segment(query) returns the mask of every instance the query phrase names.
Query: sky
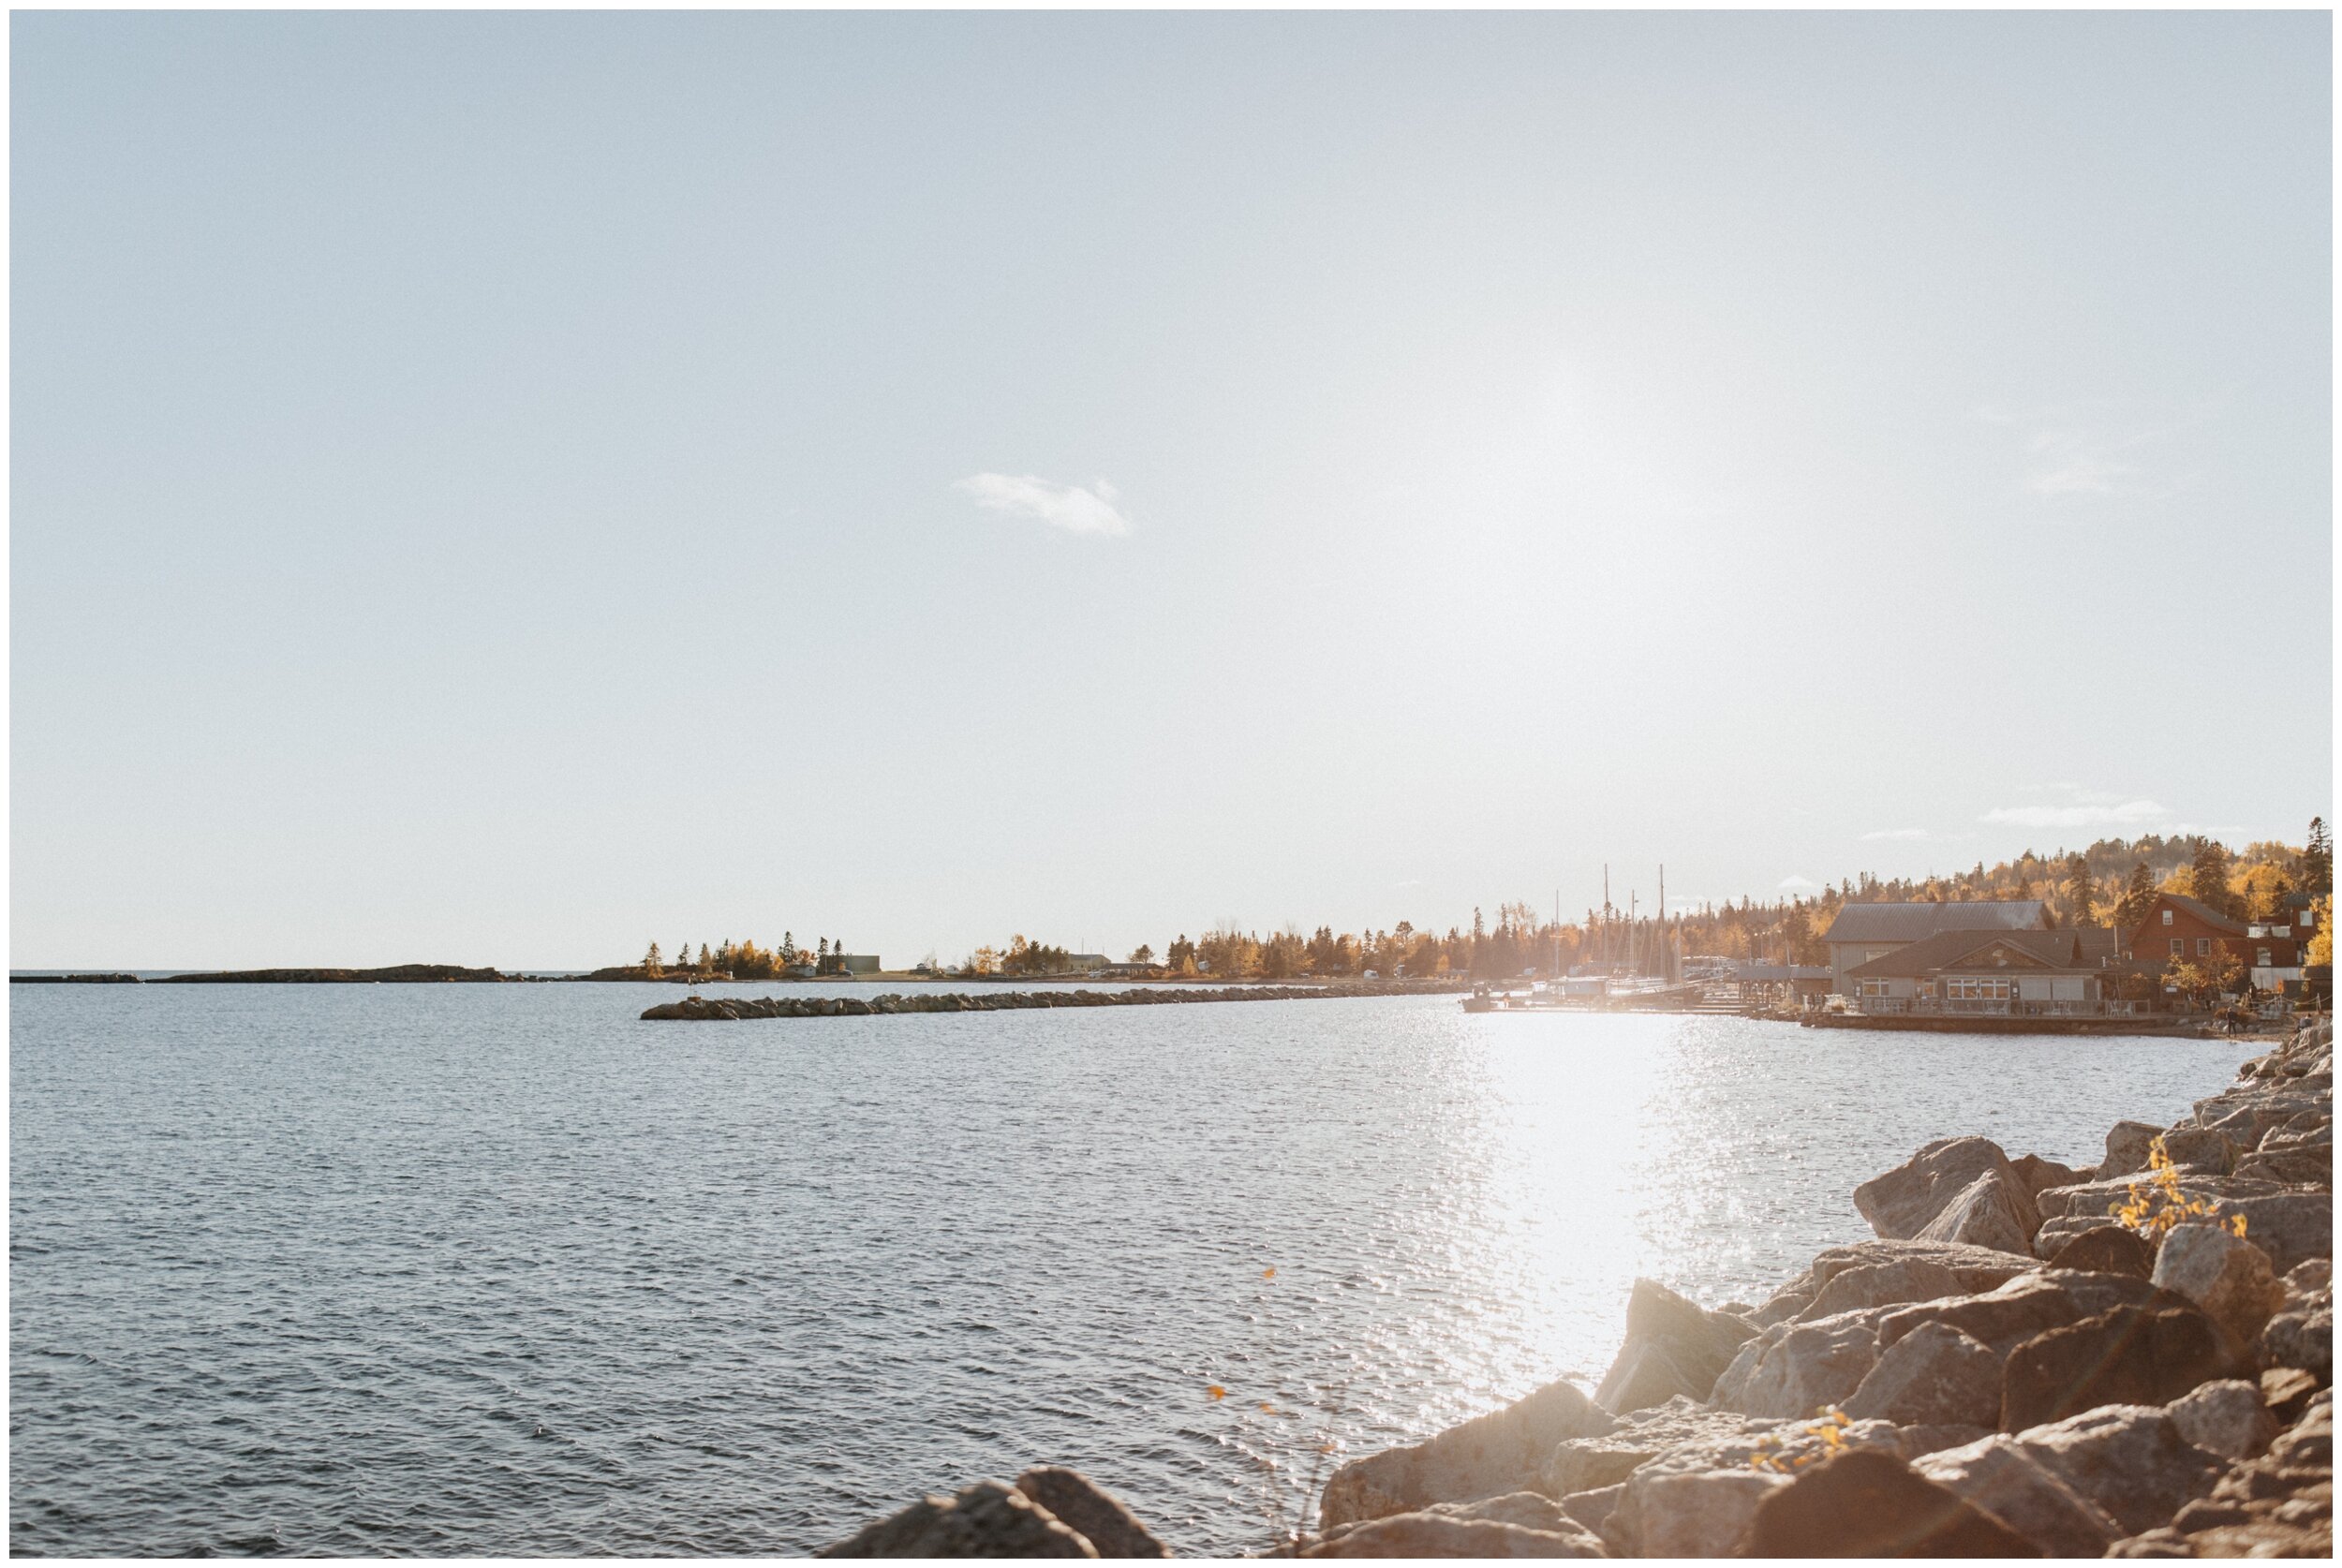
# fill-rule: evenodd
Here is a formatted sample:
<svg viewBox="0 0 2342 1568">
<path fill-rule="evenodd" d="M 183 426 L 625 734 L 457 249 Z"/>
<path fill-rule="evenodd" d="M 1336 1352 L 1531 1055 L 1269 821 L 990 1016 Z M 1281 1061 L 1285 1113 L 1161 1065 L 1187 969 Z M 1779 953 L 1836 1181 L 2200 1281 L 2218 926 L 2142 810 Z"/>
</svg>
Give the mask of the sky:
<svg viewBox="0 0 2342 1568">
<path fill-rule="evenodd" d="M 566 968 L 631 961 L 650 942 L 832 938 L 896 965 L 1026 936 L 1111 954 L 1215 926 L 1445 927 L 1510 899 L 1580 912 L 1601 895 L 1724 899 L 2179 829 L 2294 841 L 2333 799 L 2331 19 L 2321 14 L 16 14 L 11 41 L 11 965 L 143 968 L 432 962 Z"/>
</svg>

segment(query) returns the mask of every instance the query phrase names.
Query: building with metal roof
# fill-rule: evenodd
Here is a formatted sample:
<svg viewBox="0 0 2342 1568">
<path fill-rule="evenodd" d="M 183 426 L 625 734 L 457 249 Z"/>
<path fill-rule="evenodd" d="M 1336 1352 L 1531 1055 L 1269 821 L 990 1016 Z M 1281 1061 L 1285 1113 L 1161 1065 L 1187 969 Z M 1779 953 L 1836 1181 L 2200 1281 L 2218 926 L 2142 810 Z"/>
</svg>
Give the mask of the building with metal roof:
<svg viewBox="0 0 2342 1568">
<path fill-rule="evenodd" d="M 1842 994 L 1853 994 L 1849 980 L 1853 968 L 1888 955 L 1897 948 L 1952 930 L 2044 930 L 2049 925 L 2047 907 L 2039 900 L 1959 902 L 1860 903 L 1844 906 L 1822 939 L 1830 950 L 1834 989 Z"/>
<path fill-rule="evenodd" d="M 2119 960 L 2119 934 L 2107 928 L 2083 927 L 2054 930 L 1967 929 L 1940 932 L 1852 967 L 1846 979 L 1863 1012 L 2093 1012 L 2105 1000 L 2104 982 Z"/>
</svg>

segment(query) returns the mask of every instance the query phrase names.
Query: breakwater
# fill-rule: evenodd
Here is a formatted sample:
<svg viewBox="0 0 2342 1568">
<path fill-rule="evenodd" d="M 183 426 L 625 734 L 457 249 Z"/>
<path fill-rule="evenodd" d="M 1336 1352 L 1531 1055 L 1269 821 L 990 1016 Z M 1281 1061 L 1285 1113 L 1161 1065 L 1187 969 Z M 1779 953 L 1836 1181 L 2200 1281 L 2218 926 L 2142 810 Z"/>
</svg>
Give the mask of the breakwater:
<svg viewBox="0 0 2342 1568">
<path fill-rule="evenodd" d="M 1417 989 L 1396 984 L 1385 986 L 1313 986 L 1154 987 L 1116 990 L 1011 991 L 983 993 L 882 994 L 871 997 L 823 997 L 751 998 L 691 997 L 678 1002 L 655 1005 L 640 1014 L 643 1020 L 729 1021 L 754 1019 L 944 1013 L 1001 1011 L 1222 1002 L 1275 1001 L 1421 994 L 1452 988 L 1427 983 Z"/>
<path fill-rule="evenodd" d="M 1333 1470 L 1309 1528 L 1293 1531 L 1267 1555 L 1310 1557 L 2330 1556 L 2332 1551 L 2332 1024 L 2322 1022 L 2242 1068 L 2238 1082 L 2168 1126 L 2119 1121 L 2092 1167 L 2017 1156 L 1980 1136 L 1937 1139 L 1853 1192 L 1874 1238 L 1827 1249 L 1764 1300 L 1705 1307 L 1653 1280 L 1633 1283 L 1618 1355 L 1593 1391 L 1558 1380 L 1503 1409 Z M 1068 1515 L 1025 1478 L 932 1495 L 840 1542 L 823 1555 L 1155 1555 L 1162 1547 L 1094 1486 L 1060 1484 Z M 1075 1511 L 1099 1517 L 1109 1541 L 1086 1537 Z"/>
</svg>

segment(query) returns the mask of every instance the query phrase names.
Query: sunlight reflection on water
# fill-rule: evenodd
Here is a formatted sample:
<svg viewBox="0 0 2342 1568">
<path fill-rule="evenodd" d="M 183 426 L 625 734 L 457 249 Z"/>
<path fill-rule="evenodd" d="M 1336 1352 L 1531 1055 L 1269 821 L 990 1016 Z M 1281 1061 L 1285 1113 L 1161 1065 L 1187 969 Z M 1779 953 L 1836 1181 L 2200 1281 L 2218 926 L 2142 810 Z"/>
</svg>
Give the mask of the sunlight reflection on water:
<svg viewBox="0 0 2342 1568">
<path fill-rule="evenodd" d="M 1338 1456 L 1416 1439 L 1564 1374 L 1596 1380 L 1614 1351 L 1630 1280 L 1646 1273 L 1707 1302 L 1759 1298 L 1823 1246 L 1865 1235 L 1849 1191 L 1930 1138 L 1964 1131 L 2081 1163 L 2120 1117 L 2167 1120 L 2230 1080 L 2245 1048 L 2220 1043 L 1867 1037 L 1712 1018 L 1466 1015 L 1445 998 L 679 1026 L 633 1019 L 668 987 L 551 986 L 20 988 L 12 1013 L 12 1545 L 22 1552 L 769 1552 L 810 1549 L 922 1492 L 1052 1460 L 1094 1473 L 1185 1551 L 1241 1552 L 1265 1543 Z"/>
</svg>

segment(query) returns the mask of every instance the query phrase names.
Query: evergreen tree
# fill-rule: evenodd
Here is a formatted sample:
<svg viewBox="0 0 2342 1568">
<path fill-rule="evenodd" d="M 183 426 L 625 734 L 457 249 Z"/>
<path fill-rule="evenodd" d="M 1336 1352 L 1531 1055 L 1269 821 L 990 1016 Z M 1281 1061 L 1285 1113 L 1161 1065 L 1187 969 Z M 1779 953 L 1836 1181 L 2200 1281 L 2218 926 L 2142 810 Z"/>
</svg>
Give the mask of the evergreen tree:
<svg viewBox="0 0 2342 1568">
<path fill-rule="evenodd" d="M 2114 921 L 2117 927 L 2126 930 L 2134 929 L 2142 919 L 2156 894 L 2156 880 L 2148 863 L 2142 860 L 2137 862 L 2116 908 Z"/>
<path fill-rule="evenodd" d="M 663 960 L 660 945 L 654 940 L 649 943 L 643 966 L 647 975 L 655 977 L 663 973 Z"/>
<path fill-rule="evenodd" d="M 2201 840 L 2189 864 L 2191 893 L 2196 899 L 2224 915 L 2235 915 L 2236 899 L 2229 885 L 2232 858 L 2224 845 L 2208 837 Z"/>
<path fill-rule="evenodd" d="M 2303 884 L 2305 890 L 2313 896 L 2329 895 L 2333 890 L 2333 855 L 2330 832 L 2320 817 L 2314 817 L 2309 823 L 2307 843 L 2302 857 Z"/>
<path fill-rule="evenodd" d="M 2082 926 L 2090 924 L 2093 914 L 2092 883 L 2085 856 L 2078 851 L 2068 856 L 2068 870 L 2069 925 Z"/>
</svg>

